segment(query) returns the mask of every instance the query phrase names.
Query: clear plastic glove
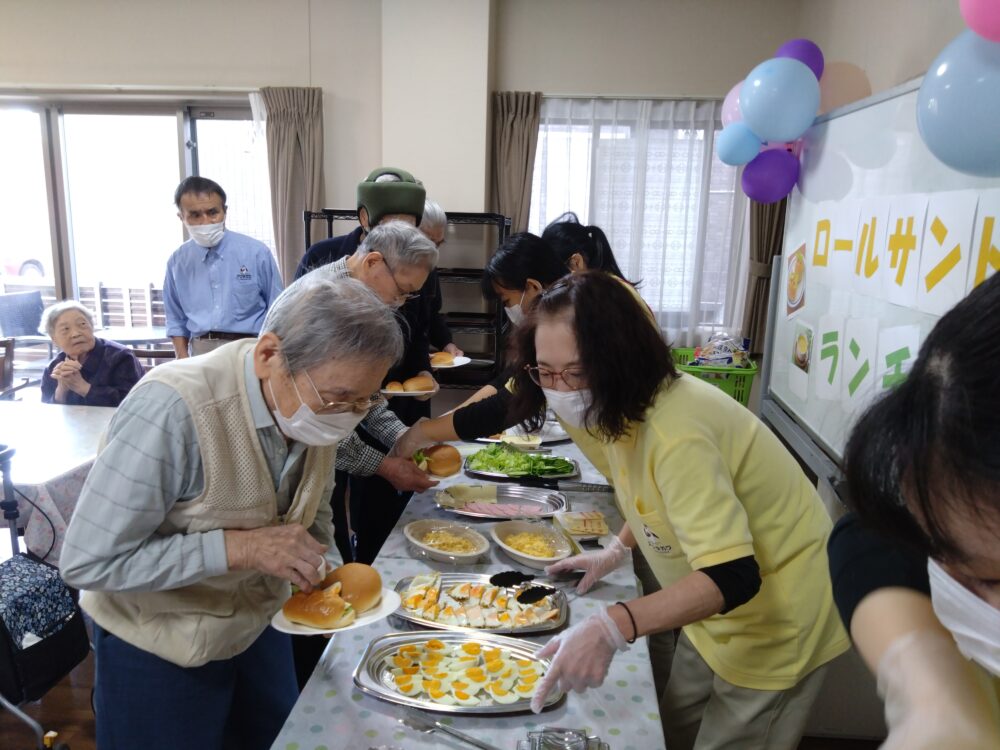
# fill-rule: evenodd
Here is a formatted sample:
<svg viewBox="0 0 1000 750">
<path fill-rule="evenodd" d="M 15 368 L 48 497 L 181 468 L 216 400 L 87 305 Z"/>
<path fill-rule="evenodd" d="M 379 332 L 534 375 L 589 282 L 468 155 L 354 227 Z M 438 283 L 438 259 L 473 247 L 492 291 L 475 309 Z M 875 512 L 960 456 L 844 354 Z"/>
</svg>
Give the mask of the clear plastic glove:
<svg viewBox="0 0 1000 750">
<path fill-rule="evenodd" d="M 953 640 L 946 634 L 929 630 L 909 632 L 895 640 L 886 650 L 879 663 L 877 673 L 879 693 L 884 699 L 889 735 L 881 750 L 930 750 L 934 748 L 948 748 L 952 750 L 986 750 L 1000 748 L 1000 727 L 992 716 L 983 688 L 978 682 L 971 664 L 962 657 Z"/>
<path fill-rule="evenodd" d="M 550 575 L 573 570 L 584 570 L 585 574 L 576 588 L 577 594 L 584 594 L 598 581 L 630 559 L 630 550 L 622 543 L 618 537 L 614 535 L 610 544 L 602 549 L 566 558 L 546 567 L 545 574 Z"/>
<path fill-rule="evenodd" d="M 419 401 L 426 401 L 431 399 L 439 392 L 440 388 L 439 384 L 430 372 L 426 371 L 421 371 L 419 375 L 430 377 L 434 384 L 433 391 L 427 395 L 414 397 Z"/>
<path fill-rule="evenodd" d="M 539 683 L 531 704 L 532 711 L 537 714 L 542 710 L 548 693 L 557 686 L 566 693 L 572 690 L 583 693 L 587 688 L 600 686 L 605 679 L 612 659 L 617 651 L 626 651 L 628 646 L 625 638 L 605 608 L 551 639 L 537 654 L 538 658 L 554 657 L 548 670 Z"/>
<path fill-rule="evenodd" d="M 428 421 L 426 418 L 422 418 L 404 431 L 398 436 L 389 454 L 390 457 L 396 457 L 411 458 L 419 450 L 423 448 L 428 447 L 436 442 L 425 435 L 420 423 Z"/>
</svg>

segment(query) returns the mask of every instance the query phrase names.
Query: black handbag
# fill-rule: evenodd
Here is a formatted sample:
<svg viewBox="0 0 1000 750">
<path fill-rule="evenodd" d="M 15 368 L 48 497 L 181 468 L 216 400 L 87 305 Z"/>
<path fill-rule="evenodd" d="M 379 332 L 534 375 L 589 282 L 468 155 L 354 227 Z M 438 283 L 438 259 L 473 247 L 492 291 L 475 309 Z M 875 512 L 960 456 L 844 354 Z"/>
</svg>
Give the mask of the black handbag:
<svg viewBox="0 0 1000 750">
<path fill-rule="evenodd" d="M 82 613 L 71 590 L 64 583 L 55 567 L 19 553 L 0 564 L 0 694 L 15 704 L 40 698 L 86 657 L 89 650 L 89 641 Z"/>
</svg>

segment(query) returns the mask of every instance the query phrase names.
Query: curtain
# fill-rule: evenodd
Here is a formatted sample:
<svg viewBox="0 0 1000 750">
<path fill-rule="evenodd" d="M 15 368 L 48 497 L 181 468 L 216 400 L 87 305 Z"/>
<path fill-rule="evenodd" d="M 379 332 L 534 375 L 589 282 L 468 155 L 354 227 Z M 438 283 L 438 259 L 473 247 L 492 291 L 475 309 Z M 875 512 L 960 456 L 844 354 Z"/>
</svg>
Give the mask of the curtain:
<svg viewBox="0 0 1000 750">
<path fill-rule="evenodd" d="M 754 353 L 762 353 L 764 349 L 772 266 L 772 259 L 781 252 L 787 199 L 767 205 L 750 200 L 749 247 L 750 264 L 747 281 L 743 331 L 745 336 L 751 339 L 751 348 Z"/>
<path fill-rule="evenodd" d="M 493 92 L 492 171 L 492 187 L 494 211 L 511 218 L 511 233 L 521 232 L 527 229 L 542 94 L 537 92 Z"/>
<path fill-rule="evenodd" d="M 298 263 L 305 251 L 303 211 L 323 208 L 323 125 L 322 92 L 320 88 L 277 87 L 260 89 L 265 108 L 269 174 L 272 200 L 272 214 L 279 269 L 287 284 L 291 281 Z"/>
<path fill-rule="evenodd" d="M 531 196 L 530 231 L 537 233 L 567 210 L 575 212 L 582 223 L 602 228 L 626 278 L 639 283 L 639 292 L 652 308 L 669 342 L 686 348 L 702 343 L 713 333 L 724 330 L 740 335 L 745 253 L 746 198 L 738 187 L 738 170 L 721 163 L 714 155 L 715 132 L 720 129 L 720 101 L 544 98 Z"/>
</svg>

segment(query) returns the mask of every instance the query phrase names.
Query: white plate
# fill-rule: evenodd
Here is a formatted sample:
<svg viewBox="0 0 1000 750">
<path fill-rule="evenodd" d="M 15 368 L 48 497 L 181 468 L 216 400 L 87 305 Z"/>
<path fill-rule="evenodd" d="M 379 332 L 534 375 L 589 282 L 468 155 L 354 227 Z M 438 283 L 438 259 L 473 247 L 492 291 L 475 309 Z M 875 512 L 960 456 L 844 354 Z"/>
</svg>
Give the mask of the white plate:
<svg viewBox="0 0 1000 750">
<path fill-rule="evenodd" d="M 471 362 L 471 358 L 466 356 L 458 356 L 454 358 L 452 365 L 432 365 L 432 369 L 449 369 L 466 365 Z"/>
<path fill-rule="evenodd" d="M 383 388 L 379 393 L 391 397 L 413 397 L 431 395 L 437 392 L 433 390 L 417 391 L 390 391 Z"/>
<path fill-rule="evenodd" d="M 352 623 L 344 627 L 333 629 L 319 629 L 296 623 L 290 622 L 280 609 L 273 617 L 270 625 L 280 632 L 298 635 L 311 635 L 334 634 L 358 628 L 384 618 L 393 613 L 401 604 L 400 595 L 393 590 L 383 587 L 381 600 L 378 606 L 373 609 L 357 615 Z"/>
<path fill-rule="evenodd" d="M 495 524 L 491 530 L 491 537 L 506 554 L 520 564 L 536 569 L 543 569 L 548 565 L 552 564 L 571 555 L 573 551 L 569 541 L 560 533 L 542 523 L 518 520 L 512 520 Z M 514 549 L 507 545 L 504 540 L 510 535 L 523 532 L 540 533 L 551 543 L 556 552 L 555 556 L 547 558 L 532 556 Z"/>
<path fill-rule="evenodd" d="M 489 541 L 483 536 L 469 527 L 455 522 L 430 519 L 423 519 L 411 522 L 404 527 L 404 535 L 407 540 L 433 560 L 454 563 L 471 563 L 489 550 Z M 423 543 L 420 539 L 429 532 L 437 529 L 444 529 L 472 543 L 475 547 L 475 551 L 463 553 L 442 551 Z"/>
</svg>

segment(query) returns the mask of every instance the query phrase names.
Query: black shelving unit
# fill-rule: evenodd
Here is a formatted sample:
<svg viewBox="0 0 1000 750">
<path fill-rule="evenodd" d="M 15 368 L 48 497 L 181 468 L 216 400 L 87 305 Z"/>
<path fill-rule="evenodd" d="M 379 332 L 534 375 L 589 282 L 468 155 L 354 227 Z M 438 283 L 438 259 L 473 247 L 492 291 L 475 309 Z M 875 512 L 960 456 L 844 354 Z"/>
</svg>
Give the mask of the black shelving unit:
<svg viewBox="0 0 1000 750">
<path fill-rule="evenodd" d="M 477 295 L 486 261 L 510 233 L 510 219 L 499 214 L 489 213 L 449 212 L 445 246 L 442 251 L 444 258 L 449 256 L 449 241 L 453 244 L 460 240 L 461 227 L 477 226 L 495 229 L 493 236 L 483 235 L 481 257 L 474 257 L 478 267 L 467 263 L 463 266 L 438 265 L 437 271 L 441 285 L 445 321 L 454 334 L 484 337 L 489 342 L 484 351 L 466 351 L 473 361 L 469 365 L 451 370 L 438 370 L 435 375 L 443 388 L 476 389 L 487 383 L 499 374 L 504 346 L 505 321 L 501 304 L 495 302 L 490 304 L 486 312 L 455 309 L 455 300 L 463 286 L 474 285 Z M 313 237 L 314 222 L 320 222 L 320 228 L 325 224 L 326 237 L 347 233 L 357 226 L 357 211 L 346 209 L 324 209 L 314 212 L 303 212 L 306 249 L 323 237 Z M 334 231 L 337 223 L 343 224 Z"/>
</svg>

